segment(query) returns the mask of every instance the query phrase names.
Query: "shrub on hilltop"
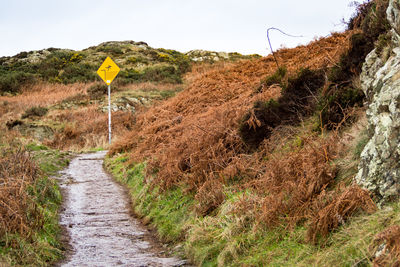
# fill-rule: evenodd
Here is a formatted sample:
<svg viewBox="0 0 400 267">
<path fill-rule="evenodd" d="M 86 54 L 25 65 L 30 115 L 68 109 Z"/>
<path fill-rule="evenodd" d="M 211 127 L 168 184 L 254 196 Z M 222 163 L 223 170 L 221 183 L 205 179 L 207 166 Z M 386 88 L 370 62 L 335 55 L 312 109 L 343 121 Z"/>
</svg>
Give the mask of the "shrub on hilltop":
<svg viewBox="0 0 400 267">
<path fill-rule="evenodd" d="M 390 0 L 376 0 L 357 5 L 357 11 L 350 20 L 347 27 L 354 32 L 350 38 L 350 49 L 341 55 L 340 60 L 337 65 L 332 68 L 328 74 L 329 83 L 324 90 L 319 101 L 319 109 L 321 113 L 321 124 L 331 129 L 338 125 L 346 116 L 350 109 L 356 106 L 362 106 L 365 97 L 360 87 L 355 81 L 361 72 L 361 69 L 366 57 L 375 47 L 379 40 L 385 40 L 385 37 L 390 28 L 389 24 L 386 17 L 386 10 Z"/>
<path fill-rule="evenodd" d="M 28 109 L 24 112 L 21 117 L 22 119 L 34 117 L 42 117 L 46 115 L 48 111 L 48 108 L 39 106 L 35 106 Z"/>
<path fill-rule="evenodd" d="M 22 72 L 24 71 L 10 71 L 0 66 L 0 94 L 9 93 L 17 93 L 19 92 L 21 87 L 25 85 L 33 82 L 36 80 L 33 74 Z"/>
</svg>

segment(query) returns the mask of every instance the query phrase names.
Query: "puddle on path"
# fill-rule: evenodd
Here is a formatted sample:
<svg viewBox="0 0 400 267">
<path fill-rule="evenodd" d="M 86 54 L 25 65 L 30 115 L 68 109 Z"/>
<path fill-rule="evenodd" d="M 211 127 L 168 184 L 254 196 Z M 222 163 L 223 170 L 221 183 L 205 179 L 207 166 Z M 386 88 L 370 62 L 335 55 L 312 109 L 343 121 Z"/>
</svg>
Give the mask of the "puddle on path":
<svg viewBox="0 0 400 267">
<path fill-rule="evenodd" d="M 81 155 L 72 160 L 68 168 L 63 171 L 60 180 L 60 185 L 63 190 L 64 200 L 63 210 L 60 215 L 61 225 L 67 230 L 70 249 L 67 259 L 57 266 L 184 266 L 186 262 L 176 258 L 162 256 L 161 247 L 156 245 L 154 239 L 149 238 L 150 235 L 131 214 L 128 200 L 123 188 L 112 180 L 110 176 L 103 170 L 102 164 L 106 151 Z"/>
</svg>

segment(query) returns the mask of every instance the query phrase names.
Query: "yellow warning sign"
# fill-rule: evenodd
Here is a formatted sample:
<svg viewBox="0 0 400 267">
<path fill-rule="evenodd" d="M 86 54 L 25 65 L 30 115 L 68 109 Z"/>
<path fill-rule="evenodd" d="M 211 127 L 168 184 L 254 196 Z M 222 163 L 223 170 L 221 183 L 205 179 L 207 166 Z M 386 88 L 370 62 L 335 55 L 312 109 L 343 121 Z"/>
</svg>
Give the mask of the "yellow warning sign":
<svg viewBox="0 0 400 267">
<path fill-rule="evenodd" d="M 97 71 L 97 73 L 103 80 L 107 85 L 110 85 L 111 83 L 117 75 L 119 73 L 120 69 L 111 59 L 110 57 L 107 57 L 104 61 L 100 67 Z"/>
</svg>

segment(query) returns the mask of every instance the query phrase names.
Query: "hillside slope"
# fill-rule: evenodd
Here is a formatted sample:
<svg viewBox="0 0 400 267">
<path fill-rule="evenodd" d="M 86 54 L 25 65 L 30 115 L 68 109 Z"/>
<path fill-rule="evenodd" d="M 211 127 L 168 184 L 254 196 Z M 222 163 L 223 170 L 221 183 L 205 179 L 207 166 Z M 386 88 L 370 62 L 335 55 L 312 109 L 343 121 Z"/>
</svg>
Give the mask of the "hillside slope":
<svg viewBox="0 0 400 267">
<path fill-rule="evenodd" d="M 207 176 L 228 167 L 233 158 L 247 150 L 246 145 L 242 141 L 237 130 L 241 119 L 256 101 L 267 101 L 279 98 L 281 87 L 277 84 L 272 84 L 267 90 L 257 91 L 262 79 L 269 75 L 273 75 L 276 70 L 276 64 L 271 56 L 262 59 L 230 64 L 210 70 L 192 80 L 186 89 L 173 98 L 137 117 L 135 128 L 131 135 L 120 139 L 120 143 L 114 144 L 114 150 L 124 150 L 134 147 L 134 153 L 138 156 L 137 160 L 142 160 L 148 157 L 156 158 L 159 163 L 161 181 L 168 183 L 168 179 L 181 180 L 187 173 L 184 165 L 190 165 L 190 173 L 195 172 L 196 179 L 207 180 Z M 309 45 L 292 49 L 280 50 L 277 54 L 278 61 L 284 62 L 288 75 L 295 76 L 300 69 L 327 69 L 339 61 L 340 56 L 349 44 L 349 34 L 337 34 L 329 38 L 319 40 Z M 215 166 L 211 167 L 213 161 L 221 162 Z"/>
<path fill-rule="evenodd" d="M 155 225 L 163 238 L 183 244 L 185 252 L 196 264 L 208 266 L 273 265 L 321 265 L 338 266 L 360 264 L 383 264 L 397 261 L 398 250 L 395 239 L 398 234 L 399 215 L 397 202 L 392 202 L 390 208 L 377 211 L 373 194 L 353 183 L 362 150 L 368 137 L 365 124 L 364 94 L 361 89 L 359 76 L 366 57 L 374 48 L 381 49 L 387 45 L 386 38 L 390 29 L 385 13 L 390 1 L 372 1 L 358 6 L 358 12 L 349 24 L 349 30 L 342 34 L 336 34 L 293 49 L 281 49 L 275 53 L 279 67 L 271 56 L 260 59 L 227 64 L 199 72 L 194 71 L 187 76 L 188 86 L 174 97 L 138 115 L 132 130 L 112 145 L 108 166 L 116 177 L 130 187 L 136 212 Z M 376 254 L 383 240 L 389 242 L 384 254 Z"/>
<path fill-rule="evenodd" d="M 259 58 L 258 54 L 248 56 L 237 53 L 231 53 L 195 50 L 185 54 L 174 50 L 152 48 L 144 42 L 126 41 L 122 42 L 106 42 L 80 51 L 52 48 L 36 51 L 22 52 L 12 57 L 0 57 L 0 120 L 8 129 L 17 131 L 25 137 L 32 136 L 42 142 L 61 149 L 70 149 L 79 150 L 83 148 L 98 147 L 105 147 L 107 121 L 105 96 L 107 89 L 95 72 L 108 55 L 120 66 L 121 70 L 113 84 L 112 105 L 115 136 L 123 134 L 126 129 L 130 129 L 133 119 L 132 114 L 139 109 L 147 107 L 153 103 L 172 96 L 183 88 L 183 77 L 193 66 L 219 64 L 250 58 Z"/>
<path fill-rule="evenodd" d="M 398 81 L 399 7 L 397 0 L 375 0 L 359 5 L 345 32 L 332 35 L 292 49 L 281 49 L 275 53 L 277 64 L 272 55 L 263 58 L 205 51 L 192 51 L 185 54 L 173 50 L 155 49 L 142 42 L 108 42 L 80 51 L 52 49 L 22 53 L 15 56 L 0 59 L 0 150 L 5 175 L 16 184 L 11 188 L 0 182 L 0 198 L 15 195 L 15 209 L 24 214 L 29 205 L 42 205 L 40 197 L 30 202 L 29 193 L 20 193 L 31 185 L 38 186 L 37 197 L 49 186 L 56 188 L 51 182 L 42 188 L 37 175 L 26 183 L 22 183 L 26 168 L 21 163 L 12 175 L 8 168 L 15 158 L 38 154 L 42 163 L 57 152 L 48 148 L 79 151 L 110 149 L 106 166 L 115 177 L 129 188 L 135 212 L 147 223 L 153 225 L 161 238 L 169 242 L 171 249 L 188 257 L 194 264 L 205 266 L 394 266 L 400 262 L 400 203 L 398 199 Z M 20 228 L 4 210 L 3 222 L 12 226 L 0 241 L 0 260 L 23 264 L 35 257 L 35 262 L 49 262 L 61 256 L 55 230 L 40 246 L 24 251 L 18 244 L 37 245 L 40 234 L 31 239 L 28 228 Z M 107 140 L 106 86 L 96 82 L 96 70 L 106 56 L 111 56 L 122 69 L 112 87 L 113 146 L 108 147 Z M 54 220 L 50 226 L 27 220 L 22 225 L 41 233 L 44 227 L 57 228 Z M 24 162 L 30 166 L 35 160 L 28 157 Z M 19 186 L 19 194 L 12 193 Z M 19 152 L 24 146 L 27 152 Z"/>
</svg>

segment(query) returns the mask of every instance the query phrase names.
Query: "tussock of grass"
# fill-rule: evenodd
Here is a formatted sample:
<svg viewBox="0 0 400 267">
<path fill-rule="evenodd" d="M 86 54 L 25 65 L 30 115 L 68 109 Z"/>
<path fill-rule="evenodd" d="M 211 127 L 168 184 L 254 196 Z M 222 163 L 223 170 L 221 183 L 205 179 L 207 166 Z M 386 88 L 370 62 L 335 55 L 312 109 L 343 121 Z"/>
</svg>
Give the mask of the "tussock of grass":
<svg viewBox="0 0 400 267">
<path fill-rule="evenodd" d="M 37 106 L 27 109 L 21 117 L 23 119 L 32 117 L 36 116 L 37 117 L 41 117 L 46 115 L 48 111 L 48 109 L 44 107 L 38 106 Z"/>
</svg>

